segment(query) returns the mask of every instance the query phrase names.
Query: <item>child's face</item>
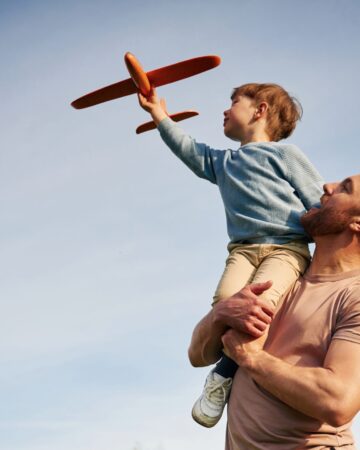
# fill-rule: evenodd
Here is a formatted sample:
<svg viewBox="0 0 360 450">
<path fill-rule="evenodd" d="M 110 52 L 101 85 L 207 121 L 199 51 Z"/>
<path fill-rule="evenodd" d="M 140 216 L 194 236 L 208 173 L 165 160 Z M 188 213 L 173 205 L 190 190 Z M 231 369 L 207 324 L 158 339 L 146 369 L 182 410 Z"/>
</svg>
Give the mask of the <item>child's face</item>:
<svg viewBox="0 0 360 450">
<path fill-rule="evenodd" d="M 230 109 L 224 111 L 224 134 L 231 139 L 238 141 L 241 141 L 245 139 L 249 131 L 251 126 L 254 122 L 254 117 L 256 110 L 255 102 L 248 97 L 239 95 L 233 98 Z"/>
</svg>

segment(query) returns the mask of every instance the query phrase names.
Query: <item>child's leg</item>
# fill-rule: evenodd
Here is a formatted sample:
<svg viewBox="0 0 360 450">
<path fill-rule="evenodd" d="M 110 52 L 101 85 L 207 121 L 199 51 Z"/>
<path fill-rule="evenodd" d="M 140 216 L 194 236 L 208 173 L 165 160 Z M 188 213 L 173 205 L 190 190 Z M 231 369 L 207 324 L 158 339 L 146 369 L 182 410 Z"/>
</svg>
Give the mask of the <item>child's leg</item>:
<svg viewBox="0 0 360 450">
<path fill-rule="evenodd" d="M 261 283 L 270 280 L 273 282 L 271 288 L 264 292 L 261 297 L 270 302 L 276 307 L 279 301 L 282 297 L 299 277 L 304 273 L 308 266 L 311 258 L 307 244 L 291 242 L 290 243 L 281 245 L 262 245 L 262 260 L 253 278 L 253 283 Z M 257 340 L 264 344 L 267 338 L 269 329 Z"/>
<path fill-rule="evenodd" d="M 273 281 L 272 287 L 263 293 L 262 297 L 276 306 L 279 300 L 287 291 L 300 275 L 304 273 L 307 268 L 311 258 L 307 245 L 302 243 L 290 242 L 291 243 L 280 245 L 263 245 L 263 256 L 262 261 L 253 277 L 253 283 L 260 283 L 269 280 Z"/>
<path fill-rule="evenodd" d="M 233 244 L 229 246 L 229 256 L 227 257 L 224 271 L 216 289 L 213 299 L 213 305 L 219 301 L 227 298 L 233 295 L 245 286 L 250 283 L 255 273 L 258 266 L 257 249 L 260 245 L 237 245 Z"/>
<path fill-rule="evenodd" d="M 291 243 L 280 245 L 276 245 L 268 244 L 257 246 L 258 252 L 257 258 L 249 256 L 248 246 L 239 247 L 236 254 L 230 257 L 230 264 L 226 266 L 223 277 L 220 281 L 217 292 L 226 293 L 228 297 L 238 292 L 241 288 L 250 283 L 261 283 L 269 280 L 273 281 L 272 287 L 263 294 L 264 299 L 270 301 L 275 307 L 280 298 L 305 271 L 310 262 L 310 255 L 308 247 L 305 243 Z M 216 365 L 214 372 L 226 378 L 233 378 L 238 366 L 234 361 L 224 354 Z M 253 268 L 250 276 L 244 281 L 246 270 L 250 266 Z M 258 257 L 263 259 L 257 269 L 250 263 L 258 264 Z M 267 332 L 260 338 L 264 343 L 267 337 Z"/>
<path fill-rule="evenodd" d="M 213 305 L 220 301 L 233 295 L 245 286 L 250 283 L 255 273 L 257 262 L 256 257 L 253 253 L 253 249 L 259 247 L 256 245 L 234 245 L 226 261 L 226 267 L 220 280 L 213 298 Z M 223 356 L 216 365 L 213 372 L 218 374 L 225 378 L 233 378 L 238 367 L 236 363 L 224 354 Z"/>
<path fill-rule="evenodd" d="M 251 282 L 256 283 L 272 280 L 273 284 L 271 288 L 262 294 L 262 297 L 276 306 L 280 298 L 306 269 L 311 257 L 306 244 L 292 242 L 288 244 L 281 245 L 265 244 L 236 246 L 230 253 L 223 276 L 220 281 L 214 297 L 214 303 L 232 295 Z M 219 421 L 231 389 L 232 379 L 237 369 L 236 363 L 224 355 L 215 368 L 208 376 L 205 384 L 204 391 L 193 407 L 192 413 L 194 420 L 206 427 L 212 427 Z M 267 333 L 257 339 L 264 343 L 267 337 Z"/>
<path fill-rule="evenodd" d="M 206 380 L 203 392 L 194 405 L 192 411 L 192 415 L 195 421 L 206 427 L 212 427 L 219 421 L 231 390 L 232 379 L 237 369 L 237 364 L 224 354 L 214 369 L 209 374 Z M 258 245 L 232 245 L 229 248 L 230 254 L 226 261 L 226 266 L 213 298 L 214 304 L 233 295 L 251 281 L 256 269 L 258 262 L 256 259 Z"/>
<path fill-rule="evenodd" d="M 233 378 L 238 368 L 238 366 L 236 362 L 223 353 L 222 357 L 221 358 L 218 362 L 213 370 L 213 372 L 218 374 L 225 378 Z"/>
</svg>

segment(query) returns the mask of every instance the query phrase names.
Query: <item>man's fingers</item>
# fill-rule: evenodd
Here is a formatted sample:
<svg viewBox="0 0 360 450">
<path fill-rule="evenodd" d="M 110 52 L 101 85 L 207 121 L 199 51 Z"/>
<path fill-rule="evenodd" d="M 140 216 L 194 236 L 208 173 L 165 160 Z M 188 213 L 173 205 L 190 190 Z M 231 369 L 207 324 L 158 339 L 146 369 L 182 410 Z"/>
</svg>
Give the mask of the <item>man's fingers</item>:
<svg viewBox="0 0 360 450">
<path fill-rule="evenodd" d="M 258 320 L 254 320 L 253 325 L 256 329 L 263 333 L 267 328 L 269 326 L 262 321 Z"/>
<path fill-rule="evenodd" d="M 255 323 L 250 323 L 252 324 L 247 324 L 246 329 L 246 333 L 253 337 L 257 338 L 262 336 L 266 328 L 266 326 L 265 325 L 263 330 L 261 330 L 261 325 L 258 328 L 255 324 Z M 262 323 L 260 322 L 256 322 L 256 323 L 260 324 Z"/>
<path fill-rule="evenodd" d="M 266 322 L 269 318 L 270 320 L 269 324 L 270 323 L 273 317 L 275 312 L 275 308 L 268 302 L 261 299 L 259 299 L 257 305 L 259 309 L 258 313 L 257 314 L 258 317 L 265 320 Z"/>
<path fill-rule="evenodd" d="M 272 285 L 273 284 L 271 280 L 268 280 L 268 281 L 261 283 L 257 283 L 251 284 L 248 286 L 252 292 L 256 295 L 260 295 L 261 294 L 265 291 L 269 289 Z"/>
<path fill-rule="evenodd" d="M 271 316 L 263 311 L 261 308 L 257 314 L 257 318 L 263 323 L 267 326 L 268 325 L 272 322 L 272 316 Z"/>
<path fill-rule="evenodd" d="M 233 329 L 228 329 L 222 337 L 222 341 L 225 346 L 230 350 L 236 347 L 239 343 L 239 339 L 241 339 L 242 335 L 237 332 L 237 331 Z"/>
</svg>

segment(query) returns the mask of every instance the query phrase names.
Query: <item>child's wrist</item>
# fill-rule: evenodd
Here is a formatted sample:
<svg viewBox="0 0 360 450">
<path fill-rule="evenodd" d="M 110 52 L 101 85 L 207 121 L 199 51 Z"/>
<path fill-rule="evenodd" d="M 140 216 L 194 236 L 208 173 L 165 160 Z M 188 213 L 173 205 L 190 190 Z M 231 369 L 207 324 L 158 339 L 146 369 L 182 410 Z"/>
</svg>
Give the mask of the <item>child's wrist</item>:
<svg viewBox="0 0 360 450">
<path fill-rule="evenodd" d="M 156 107 L 152 109 L 150 113 L 156 125 L 158 125 L 164 118 L 168 117 L 164 110 L 160 107 Z"/>
</svg>

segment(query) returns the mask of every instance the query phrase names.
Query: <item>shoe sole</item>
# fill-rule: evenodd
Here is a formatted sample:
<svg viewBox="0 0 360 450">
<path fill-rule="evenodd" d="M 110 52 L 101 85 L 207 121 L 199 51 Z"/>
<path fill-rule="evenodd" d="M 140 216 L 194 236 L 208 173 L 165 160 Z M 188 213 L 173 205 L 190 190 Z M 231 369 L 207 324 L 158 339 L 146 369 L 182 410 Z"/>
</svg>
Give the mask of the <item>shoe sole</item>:
<svg viewBox="0 0 360 450">
<path fill-rule="evenodd" d="M 203 421 L 198 417 L 195 415 L 194 408 L 192 410 L 192 416 L 193 420 L 199 424 L 200 425 L 207 428 L 211 428 L 215 426 L 217 424 L 221 417 L 216 419 L 215 421 L 210 423 Z"/>
</svg>

